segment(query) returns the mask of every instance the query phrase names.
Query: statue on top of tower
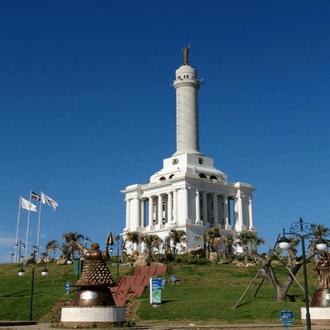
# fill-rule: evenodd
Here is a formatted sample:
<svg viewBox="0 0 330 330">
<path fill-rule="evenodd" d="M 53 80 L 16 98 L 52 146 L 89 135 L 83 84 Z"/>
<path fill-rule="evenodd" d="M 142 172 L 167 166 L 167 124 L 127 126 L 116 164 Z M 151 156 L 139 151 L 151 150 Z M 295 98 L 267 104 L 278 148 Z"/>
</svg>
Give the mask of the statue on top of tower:
<svg viewBox="0 0 330 330">
<path fill-rule="evenodd" d="M 183 48 L 182 51 L 182 52 L 184 56 L 184 65 L 189 65 L 188 60 L 189 54 L 189 50 L 191 47 L 189 44 L 188 46 Z"/>
</svg>

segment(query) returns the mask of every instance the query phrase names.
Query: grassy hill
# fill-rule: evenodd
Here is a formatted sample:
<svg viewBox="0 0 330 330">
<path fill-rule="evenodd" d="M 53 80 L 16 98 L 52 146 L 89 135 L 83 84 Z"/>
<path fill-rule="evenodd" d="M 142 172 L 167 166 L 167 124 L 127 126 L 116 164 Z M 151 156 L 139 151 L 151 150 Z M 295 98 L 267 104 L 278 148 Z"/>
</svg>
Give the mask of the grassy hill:
<svg viewBox="0 0 330 330">
<path fill-rule="evenodd" d="M 234 264 L 224 265 L 189 265 L 171 264 L 168 275 L 176 275 L 179 281 L 175 284 L 166 285 L 162 292 L 163 304 L 156 307 L 150 306 L 148 289 L 142 297 L 134 300 L 129 306 L 129 318 L 139 324 L 170 325 L 171 323 L 180 324 L 186 324 L 193 323 L 197 324 L 264 323 L 279 323 L 279 314 L 281 310 L 293 310 L 295 317 L 295 324 L 300 324 L 300 307 L 304 306 L 303 293 L 295 282 L 291 287 L 288 294 L 296 299 L 293 303 L 290 299 L 283 303 L 275 302 L 274 290 L 270 284 L 265 281 L 258 293 L 257 297 L 253 297 L 262 279 L 257 279 L 241 303 L 239 307 L 233 310 L 234 306 L 255 275 L 260 266 L 246 267 L 238 267 Z M 51 307 L 60 299 L 72 299 L 74 294 L 66 295 L 64 286 L 65 282 L 75 283 L 77 277 L 73 273 L 73 265 L 64 265 L 48 264 L 49 275 L 43 278 L 40 273 L 42 268 L 37 267 L 35 271 L 34 312 L 34 320 L 48 323 L 52 316 Z M 31 284 L 31 269 L 25 267 L 26 274 L 23 278 L 16 275 L 19 267 L 13 264 L 1 264 L 0 269 L 1 300 L 0 320 L 27 320 L 29 316 Z M 313 265 L 308 264 L 309 292 L 311 296 L 316 288 L 317 283 L 316 274 L 312 271 Z M 120 276 L 132 271 L 131 267 L 120 267 Z M 287 272 L 281 267 L 277 267 L 277 271 L 280 277 L 285 277 Z M 298 281 L 303 285 L 302 270 L 298 274 Z M 110 267 L 112 274 L 116 275 L 116 269 Z"/>
</svg>

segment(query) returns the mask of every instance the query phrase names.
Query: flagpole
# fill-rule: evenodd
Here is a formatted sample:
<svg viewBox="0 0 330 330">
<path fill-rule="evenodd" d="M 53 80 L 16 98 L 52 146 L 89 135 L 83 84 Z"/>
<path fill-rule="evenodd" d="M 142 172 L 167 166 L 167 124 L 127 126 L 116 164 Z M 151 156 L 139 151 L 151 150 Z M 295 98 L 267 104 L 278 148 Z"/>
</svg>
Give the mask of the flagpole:
<svg viewBox="0 0 330 330">
<path fill-rule="evenodd" d="M 41 220 L 42 210 L 41 193 L 39 199 L 40 203 L 39 214 L 38 225 L 37 242 L 37 260 L 39 257 L 40 245 L 40 241 L 41 225 Z M 41 192 L 42 194 L 42 191 Z"/>
<path fill-rule="evenodd" d="M 26 236 L 26 246 L 25 257 L 28 257 L 29 238 L 30 228 L 30 223 L 31 207 L 31 192 L 32 192 L 30 189 L 30 197 L 29 199 L 30 203 L 28 211 L 27 227 Z"/>
<path fill-rule="evenodd" d="M 21 196 L 20 194 L 19 201 L 19 205 L 18 212 L 17 223 L 16 236 L 15 253 L 15 258 L 16 262 L 19 262 L 20 256 L 18 256 L 18 247 L 19 235 L 20 219 L 21 202 Z"/>
</svg>

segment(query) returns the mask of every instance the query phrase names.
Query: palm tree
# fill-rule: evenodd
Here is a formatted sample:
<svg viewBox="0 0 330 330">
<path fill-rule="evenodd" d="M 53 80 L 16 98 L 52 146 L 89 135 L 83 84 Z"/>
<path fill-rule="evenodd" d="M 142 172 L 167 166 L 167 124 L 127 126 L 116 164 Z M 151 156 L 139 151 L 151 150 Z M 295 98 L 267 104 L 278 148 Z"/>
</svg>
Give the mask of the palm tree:
<svg viewBox="0 0 330 330">
<path fill-rule="evenodd" d="M 69 233 L 64 233 L 62 234 L 62 238 L 68 246 L 70 256 L 71 260 L 74 260 L 74 255 L 76 251 L 80 251 L 81 250 L 77 249 L 76 244 L 81 239 L 85 237 L 77 232 L 67 232 Z"/>
<path fill-rule="evenodd" d="M 219 227 L 212 227 L 204 233 L 204 240 L 206 247 L 206 257 L 209 258 L 210 256 L 210 252 L 214 252 L 219 245 L 221 244 L 222 240 L 222 239 Z"/>
<path fill-rule="evenodd" d="M 60 247 L 57 240 L 52 240 L 48 242 L 45 249 L 48 255 L 50 251 L 53 251 L 53 259 L 55 259 L 55 253 Z"/>
<path fill-rule="evenodd" d="M 60 247 L 60 249 L 62 253 L 60 257 L 60 258 L 67 259 L 70 253 L 70 246 L 69 244 L 64 242 Z"/>
<path fill-rule="evenodd" d="M 141 241 L 145 243 L 148 257 L 147 262 L 149 266 L 150 264 L 150 263 L 152 255 L 152 248 L 159 248 L 159 246 L 162 242 L 162 240 L 156 235 L 148 234 L 150 235 L 142 235 L 141 237 Z"/>
<path fill-rule="evenodd" d="M 252 245 L 253 249 L 257 254 L 257 251 L 258 253 L 257 248 L 260 244 L 265 244 L 265 240 L 262 238 L 260 238 L 256 236 L 254 236 L 251 240 Z"/>
<path fill-rule="evenodd" d="M 328 246 L 330 246 L 330 241 L 323 238 L 330 235 L 330 228 L 323 226 L 325 225 L 319 225 L 313 224 L 311 225 L 314 236 L 314 240 L 311 241 L 309 246 L 308 249 L 309 249 L 311 253 L 313 253 L 317 250 L 316 247 L 316 242 L 320 239 L 326 240 L 325 241 Z M 317 261 L 317 258 L 318 254 L 315 254 L 315 258 Z"/>
<path fill-rule="evenodd" d="M 265 242 L 264 239 L 260 238 L 256 238 L 258 237 L 253 233 L 249 232 L 244 232 L 246 233 L 241 233 L 237 236 L 237 240 L 238 238 L 237 244 L 243 247 L 243 254 L 245 255 L 244 260 L 245 263 L 249 262 L 248 261 L 248 255 L 250 255 L 252 251 L 249 252 L 249 246 L 252 245 L 252 247 L 255 247 L 255 252 L 256 250 L 257 245 L 258 245 Z"/>
<path fill-rule="evenodd" d="M 181 230 L 179 230 L 171 229 L 170 234 L 169 232 L 169 237 L 173 244 L 173 251 L 174 251 L 173 255 L 173 259 L 175 260 L 177 245 L 181 243 L 186 241 L 186 235 L 185 231 Z"/>
<path fill-rule="evenodd" d="M 42 258 L 44 258 L 48 257 L 48 253 L 46 252 L 42 252 L 41 254 Z"/>
<path fill-rule="evenodd" d="M 246 263 L 248 262 L 249 246 L 249 245 L 251 241 L 254 236 L 252 233 L 248 232 L 244 233 L 240 233 L 237 237 L 238 241 L 237 242 L 238 245 L 243 247 L 244 261 Z"/>
<path fill-rule="evenodd" d="M 139 232 L 135 231 L 131 232 L 128 232 L 126 237 L 126 241 L 132 242 L 131 243 L 133 247 L 133 244 L 139 244 L 141 241 L 141 234 Z"/>
<path fill-rule="evenodd" d="M 226 261 L 227 257 L 227 253 L 233 242 L 233 236 L 229 235 L 227 236 L 223 236 L 222 239 L 221 243 L 223 244 L 221 251 L 222 256 L 222 260 L 223 262 Z"/>
</svg>

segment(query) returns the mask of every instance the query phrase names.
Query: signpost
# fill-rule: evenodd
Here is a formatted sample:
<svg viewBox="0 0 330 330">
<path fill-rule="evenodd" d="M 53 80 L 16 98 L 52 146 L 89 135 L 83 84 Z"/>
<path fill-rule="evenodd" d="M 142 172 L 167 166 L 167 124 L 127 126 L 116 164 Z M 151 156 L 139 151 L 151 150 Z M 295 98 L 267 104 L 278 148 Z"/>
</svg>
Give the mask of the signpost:
<svg viewBox="0 0 330 330">
<path fill-rule="evenodd" d="M 161 278 L 150 278 L 150 304 L 161 304 L 162 300 L 161 295 L 161 290 L 164 288 L 163 283 L 163 279 Z"/>
<path fill-rule="evenodd" d="M 66 282 L 64 286 L 65 286 L 66 294 L 70 294 L 71 290 L 70 287 L 71 287 L 71 283 L 70 282 Z"/>
<path fill-rule="evenodd" d="M 294 321 L 294 315 L 292 311 L 286 310 L 284 310 L 280 312 L 280 319 L 284 327 L 288 328 L 292 326 Z"/>
</svg>

